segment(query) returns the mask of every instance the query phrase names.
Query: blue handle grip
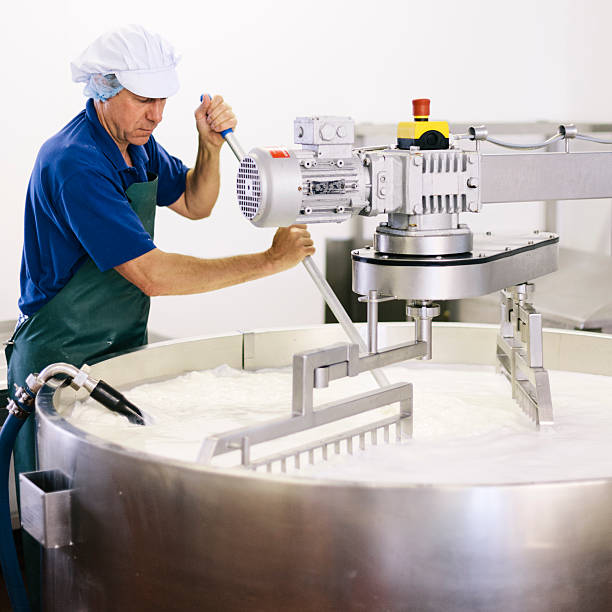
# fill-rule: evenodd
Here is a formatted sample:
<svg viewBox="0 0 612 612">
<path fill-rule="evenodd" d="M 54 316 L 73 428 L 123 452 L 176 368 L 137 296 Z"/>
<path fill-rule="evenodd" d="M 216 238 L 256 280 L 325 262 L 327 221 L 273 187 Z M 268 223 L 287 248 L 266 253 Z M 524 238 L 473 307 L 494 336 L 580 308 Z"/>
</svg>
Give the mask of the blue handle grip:
<svg viewBox="0 0 612 612">
<path fill-rule="evenodd" d="M 233 128 L 228 128 L 230 129 L 223 130 L 220 134 L 224 139 L 229 133 L 233 133 Z M 204 101 L 203 100 L 204 95 L 203 93 L 200 97 L 200 102 Z M 212 96 L 209 95 L 211 94 L 207 94 L 211 99 L 212 101 Z"/>
</svg>

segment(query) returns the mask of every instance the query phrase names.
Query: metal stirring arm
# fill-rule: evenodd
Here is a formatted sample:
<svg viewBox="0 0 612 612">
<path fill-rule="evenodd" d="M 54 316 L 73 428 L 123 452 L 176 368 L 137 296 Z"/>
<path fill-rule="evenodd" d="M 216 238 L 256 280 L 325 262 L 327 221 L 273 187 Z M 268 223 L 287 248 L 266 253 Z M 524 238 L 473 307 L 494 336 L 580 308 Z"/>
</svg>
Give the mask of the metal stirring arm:
<svg viewBox="0 0 612 612">
<path fill-rule="evenodd" d="M 530 283 L 525 283 L 500 292 L 501 302 L 501 319 L 500 332 L 497 339 L 497 360 L 498 368 L 510 381 L 512 388 L 512 395 L 526 415 L 534 421 L 538 427 L 549 426 L 554 423 L 548 372 L 543 366 L 543 350 L 542 317 L 527 300 L 535 287 Z"/>
</svg>

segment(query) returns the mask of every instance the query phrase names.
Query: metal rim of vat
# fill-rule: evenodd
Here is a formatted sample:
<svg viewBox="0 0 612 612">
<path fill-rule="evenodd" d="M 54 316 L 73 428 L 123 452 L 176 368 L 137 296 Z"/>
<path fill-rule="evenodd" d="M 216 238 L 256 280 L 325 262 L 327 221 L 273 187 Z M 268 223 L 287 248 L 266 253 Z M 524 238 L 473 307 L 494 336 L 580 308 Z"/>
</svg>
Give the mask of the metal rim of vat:
<svg viewBox="0 0 612 612">
<path fill-rule="evenodd" d="M 39 393 L 36 402 L 36 411 L 37 419 L 43 418 L 46 423 L 58 428 L 80 440 L 111 453 L 125 456 L 149 462 L 165 464 L 186 469 L 235 478 L 258 479 L 299 486 L 373 488 L 391 490 L 399 489 L 426 488 L 446 490 L 454 489 L 487 488 L 511 488 L 571 485 L 612 484 L 612 475 L 569 480 L 556 480 L 529 482 L 469 483 L 433 483 L 387 482 L 382 483 L 370 480 L 354 480 L 324 479 L 308 475 L 297 475 L 246 471 L 238 467 L 233 468 L 208 466 L 189 461 L 165 457 L 119 445 L 80 429 L 70 423 L 57 412 L 54 402 L 54 397 L 58 389 L 47 385 Z M 178 346 L 185 342 L 210 341 L 227 336 L 211 335 L 174 341 L 165 341 L 112 356 L 100 363 L 129 354 L 136 355 L 143 350 L 155 351 L 159 347 Z M 610 344 L 612 355 L 612 335 L 569 330 L 546 329 L 544 333 L 549 335 L 598 339 Z M 434 324 L 434 329 L 488 329 L 496 330 L 498 326 L 482 324 L 447 323 Z M 306 330 L 332 326 L 305 326 L 301 328 L 288 328 L 265 330 L 256 330 L 256 333 L 267 333 L 290 332 L 300 329 Z M 400 323 L 401 326 L 411 327 L 410 324 Z M 141 384 L 149 380 L 145 379 L 136 384 Z"/>
</svg>

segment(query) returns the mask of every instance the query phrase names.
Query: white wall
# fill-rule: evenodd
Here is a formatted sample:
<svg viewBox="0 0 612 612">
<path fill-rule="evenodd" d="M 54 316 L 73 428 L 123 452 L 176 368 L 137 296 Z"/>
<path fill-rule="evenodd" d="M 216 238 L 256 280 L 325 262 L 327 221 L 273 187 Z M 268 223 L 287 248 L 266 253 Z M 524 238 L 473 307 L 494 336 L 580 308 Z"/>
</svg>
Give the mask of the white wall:
<svg viewBox="0 0 612 612">
<path fill-rule="evenodd" d="M 4 7 L 0 55 L 3 59 L 0 123 L 0 175 L 2 182 L 0 257 L 4 280 L 0 294 L 0 319 L 12 318 L 16 312 L 24 193 L 38 147 L 84 106 L 81 87 L 70 82 L 69 61 L 102 31 L 118 23 L 137 22 L 163 33 L 183 54 L 180 70 L 182 90 L 167 104 L 164 121 L 157 131 L 158 140 L 188 164 L 194 160 L 196 141 L 192 112 L 202 91 L 224 94 L 239 117 L 238 135 L 247 149 L 255 145 L 291 144 L 293 118 L 305 114 L 347 114 L 359 121 L 393 122 L 410 118 L 412 97 L 431 96 L 435 116 L 449 119 L 611 121 L 609 65 L 612 44 L 608 33 L 612 7 L 606 0 L 518 0 L 503 3 L 484 0 L 341 2 L 314 0 L 303 3 L 282 0 L 207 2 L 116 1 L 92 2 L 57 0 L 50 2 L 10 3 Z M 299 267 L 282 275 L 215 293 L 198 296 L 155 299 L 151 327 L 160 332 L 175 336 L 267 326 L 314 323 L 322 320 L 323 305 L 303 270 Z M 156 231 L 159 248 L 206 257 L 266 249 L 273 232 L 252 228 L 238 213 L 233 190 L 236 162 L 228 150 L 222 160 L 222 192 L 213 219 L 193 223 L 161 210 Z M 317 241 L 346 229 L 325 226 L 312 228 Z"/>
</svg>

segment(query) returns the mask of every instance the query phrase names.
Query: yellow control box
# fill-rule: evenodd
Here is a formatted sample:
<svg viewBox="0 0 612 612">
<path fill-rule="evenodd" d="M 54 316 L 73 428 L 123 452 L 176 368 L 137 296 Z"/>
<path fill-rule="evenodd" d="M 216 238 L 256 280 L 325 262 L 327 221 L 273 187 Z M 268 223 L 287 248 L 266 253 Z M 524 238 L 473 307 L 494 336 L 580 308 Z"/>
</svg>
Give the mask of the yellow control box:
<svg viewBox="0 0 612 612">
<path fill-rule="evenodd" d="M 398 148 L 403 149 L 409 149 L 414 146 L 427 150 L 436 149 L 449 149 L 449 126 L 447 121 L 430 121 L 421 119 L 410 122 L 399 122 L 397 132 L 397 140 Z"/>
</svg>

